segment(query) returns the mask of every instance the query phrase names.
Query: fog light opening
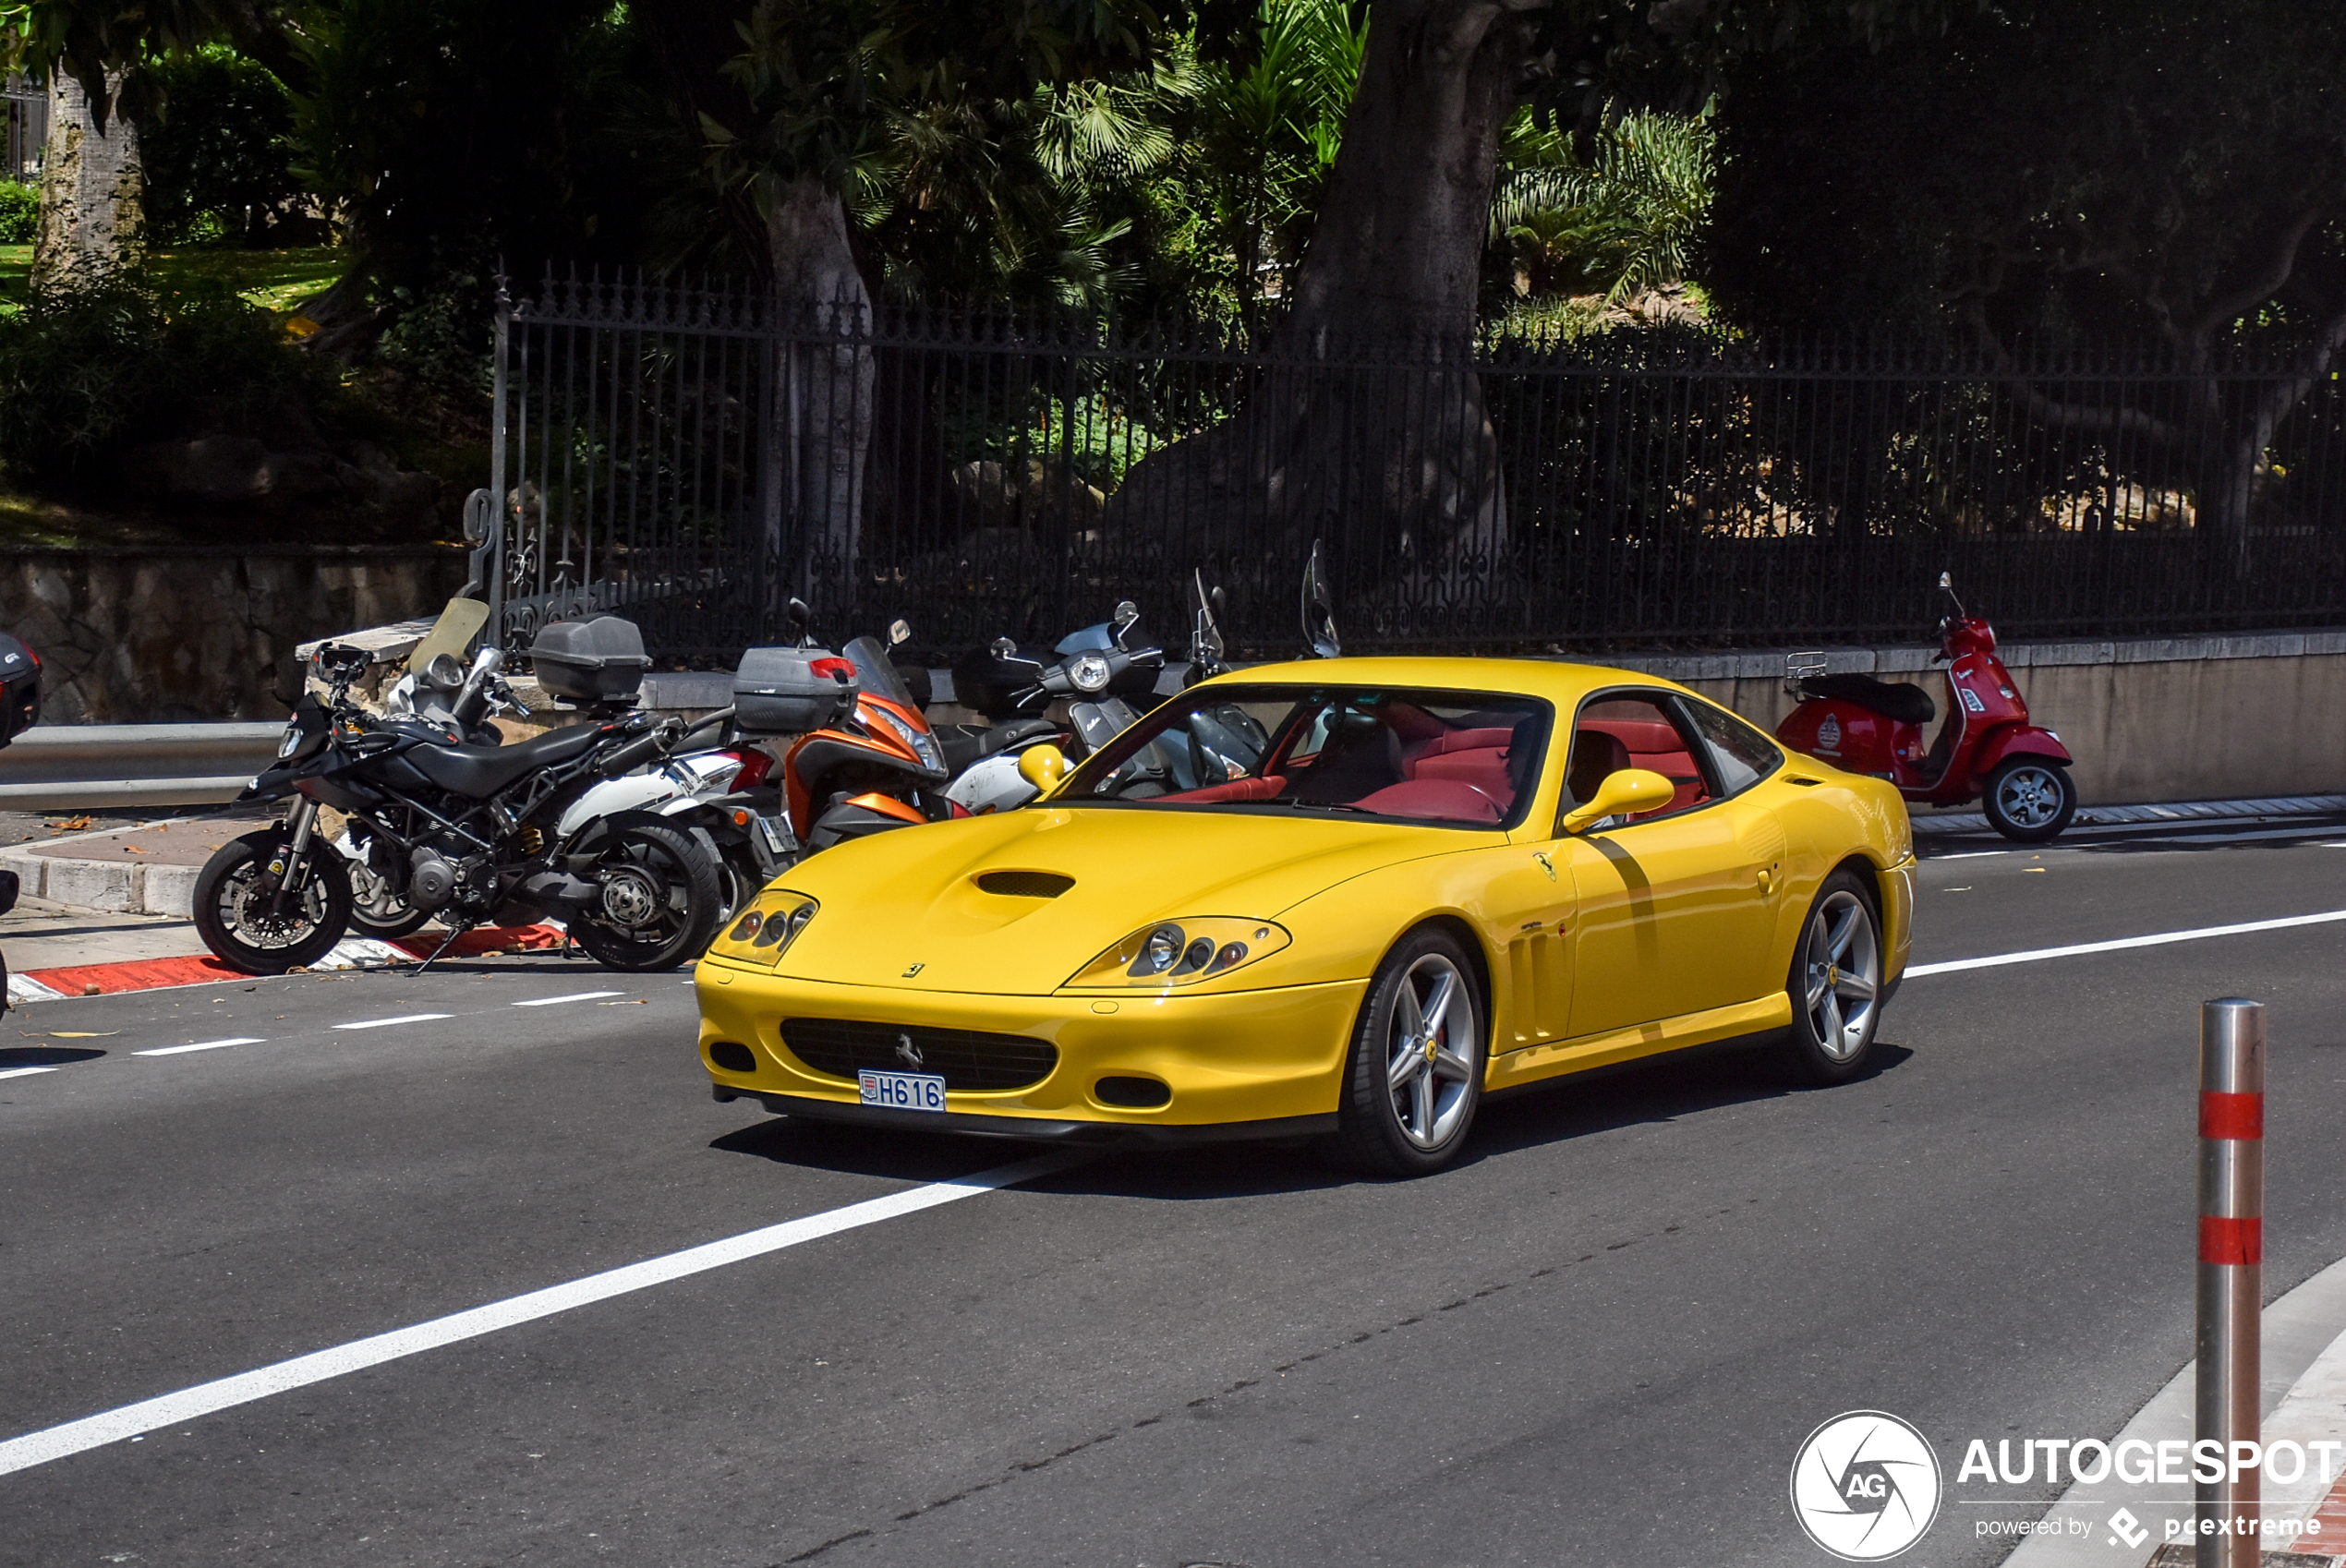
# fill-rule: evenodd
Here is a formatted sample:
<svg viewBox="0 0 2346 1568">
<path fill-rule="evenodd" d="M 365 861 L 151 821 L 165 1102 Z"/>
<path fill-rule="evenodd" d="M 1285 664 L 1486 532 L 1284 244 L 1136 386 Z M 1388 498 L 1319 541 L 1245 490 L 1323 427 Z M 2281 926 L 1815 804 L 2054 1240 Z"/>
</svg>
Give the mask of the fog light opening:
<svg viewBox="0 0 2346 1568">
<path fill-rule="evenodd" d="M 1122 1108 L 1147 1109 L 1160 1107 L 1169 1103 L 1172 1094 L 1169 1086 L 1156 1079 L 1137 1076 L 1107 1076 L 1097 1080 L 1094 1089 L 1094 1096 L 1100 1104 Z"/>
<path fill-rule="evenodd" d="M 714 1067 L 728 1071 L 744 1073 L 756 1071 L 756 1057 L 748 1046 L 738 1042 L 720 1040 L 710 1043 L 707 1049 L 707 1058 Z"/>
</svg>

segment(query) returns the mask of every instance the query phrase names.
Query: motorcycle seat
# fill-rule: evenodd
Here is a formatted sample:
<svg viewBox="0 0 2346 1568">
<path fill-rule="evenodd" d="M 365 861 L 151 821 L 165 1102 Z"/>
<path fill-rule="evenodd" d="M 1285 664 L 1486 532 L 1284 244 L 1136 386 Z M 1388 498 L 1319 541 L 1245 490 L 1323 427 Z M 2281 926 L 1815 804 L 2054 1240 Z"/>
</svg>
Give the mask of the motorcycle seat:
<svg viewBox="0 0 2346 1568">
<path fill-rule="evenodd" d="M 602 725 L 584 724 L 556 730 L 537 738 L 502 746 L 453 745 L 421 745 L 405 754 L 408 761 L 436 786 L 452 793 L 477 800 L 490 797 L 533 770 L 574 760 L 591 748 L 604 732 Z"/>
<path fill-rule="evenodd" d="M 1936 717 L 1936 705 L 1929 692 L 1914 684 L 1883 681 L 1858 672 L 1807 676 L 1800 681 L 1803 695 L 1842 701 L 1903 724 L 1921 726 L 1929 724 Z"/>
</svg>

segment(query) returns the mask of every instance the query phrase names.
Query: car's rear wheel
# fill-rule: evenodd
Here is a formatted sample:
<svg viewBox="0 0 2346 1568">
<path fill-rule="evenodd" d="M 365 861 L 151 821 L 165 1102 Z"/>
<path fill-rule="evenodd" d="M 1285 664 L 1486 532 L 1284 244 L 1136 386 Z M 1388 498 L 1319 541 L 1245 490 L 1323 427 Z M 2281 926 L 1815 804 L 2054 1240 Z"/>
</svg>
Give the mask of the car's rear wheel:
<svg viewBox="0 0 2346 1568">
<path fill-rule="evenodd" d="M 1795 1019 L 1784 1047 L 1788 1066 L 1803 1080 L 1819 1083 L 1839 1082 L 1863 1071 L 1871 1055 L 1883 999 L 1883 947 L 1873 891 L 1856 873 L 1844 868 L 1829 877 L 1818 894 L 1802 929 L 1787 985 Z"/>
<path fill-rule="evenodd" d="M 1480 1100 L 1487 1045 L 1484 1012 L 1469 955 L 1454 935 L 1429 926 L 1407 935 L 1380 964 L 1356 1024 L 1339 1104 L 1336 1144 L 1347 1164 L 1374 1175 L 1403 1176 L 1432 1173 L 1452 1161 L 1465 1143 Z"/>
</svg>

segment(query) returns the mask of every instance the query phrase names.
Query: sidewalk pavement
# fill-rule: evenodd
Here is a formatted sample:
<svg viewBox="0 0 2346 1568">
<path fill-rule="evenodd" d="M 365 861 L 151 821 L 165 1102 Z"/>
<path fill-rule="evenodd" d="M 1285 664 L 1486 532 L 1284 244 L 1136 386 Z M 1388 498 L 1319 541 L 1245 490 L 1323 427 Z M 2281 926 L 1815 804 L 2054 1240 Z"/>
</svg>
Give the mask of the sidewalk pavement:
<svg viewBox="0 0 2346 1568">
<path fill-rule="evenodd" d="M 85 910 L 186 918 L 191 909 L 195 879 L 212 852 L 233 838 L 270 825 L 274 817 L 246 814 L 182 817 L 35 839 L 0 848 L 0 865 L 18 873 L 23 896 Z"/>
<path fill-rule="evenodd" d="M 0 955 L 8 965 L 7 999 L 11 1006 L 62 998 L 251 978 L 210 955 L 191 919 L 95 910 L 21 896 L 15 911 L 0 918 Z M 439 928 L 430 927 L 393 942 L 347 936 L 314 970 L 380 968 L 429 957 L 446 936 Z M 483 927 L 466 932 L 449 947 L 448 956 L 467 958 L 561 947 L 566 938 L 561 926 L 549 923 L 520 927 Z"/>
</svg>

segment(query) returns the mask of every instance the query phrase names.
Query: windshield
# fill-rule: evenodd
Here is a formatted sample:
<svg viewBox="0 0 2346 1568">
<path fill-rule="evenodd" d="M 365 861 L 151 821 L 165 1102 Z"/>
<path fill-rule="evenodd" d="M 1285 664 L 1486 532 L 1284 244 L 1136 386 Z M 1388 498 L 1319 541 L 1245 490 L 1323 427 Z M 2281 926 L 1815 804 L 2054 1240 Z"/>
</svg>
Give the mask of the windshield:
<svg viewBox="0 0 2346 1568">
<path fill-rule="evenodd" d="M 855 667 L 861 690 L 865 693 L 894 703 L 917 712 L 919 708 L 879 640 L 868 635 L 855 638 L 847 643 L 842 653 Z"/>
<path fill-rule="evenodd" d="M 1162 706 L 1082 764 L 1052 800 L 1052 805 L 1118 804 L 1167 808 L 1355 814 L 1454 826 L 1508 826 L 1520 818 L 1534 789 L 1554 711 L 1545 701 L 1514 694 L 1326 686 L 1203 686 Z"/>
</svg>

